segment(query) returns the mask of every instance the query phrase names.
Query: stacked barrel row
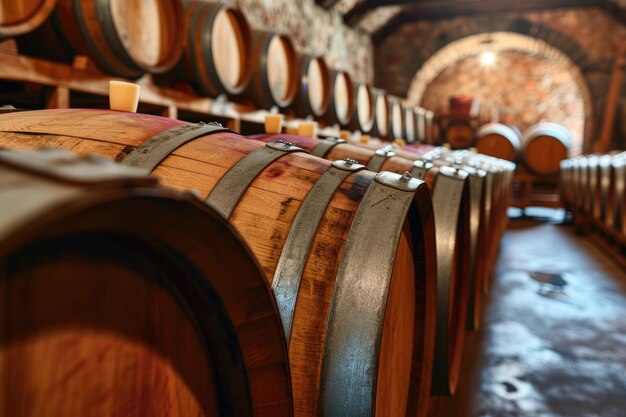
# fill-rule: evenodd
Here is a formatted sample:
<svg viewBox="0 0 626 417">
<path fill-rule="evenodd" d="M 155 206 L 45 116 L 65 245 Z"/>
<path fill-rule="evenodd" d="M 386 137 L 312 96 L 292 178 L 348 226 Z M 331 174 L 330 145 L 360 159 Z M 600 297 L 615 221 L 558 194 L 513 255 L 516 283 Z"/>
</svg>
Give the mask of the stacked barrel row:
<svg viewBox="0 0 626 417">
<path fill-rule="evenodd" d="M 626 154 L 617 152 L 610 154 L 600 154 L 584 155 L 568 159 L 561 162 L 561 195 L 565 208 L 573 214 L 575 224 L 582 230 L 595 232 L 619 251 L 626 243 L 626 226 L 624 206 L 626 195 L 624 186 L 626 179 Z"/>
<path fill-rule="evenodd" d="M 230 100 L 248 103 L 258 109 L 280 109 L 298 117 L 311 117 L 327 125 L 335 125 L 384 138 L 403 138 L 410 142 L 427 140 L 433 133 L 433 112 L 407 104 L 401 99 L 353 78 L 347 70 L 329 67 L 321 56 L 298 54 L 289 36 L 276 32 L 251 29 L 243 13 L 237 8 L 218 2 L 170 0 L 144 2 L 111 0 L 48 0 L 36 2 L 25 0 L 1 0 L 0 5 L 0 38 L 19 35 L 16 39 L 20 53 L 56 61 L 73 63 L 77 55 L 87 56 L 107 74 L 133 80 L 150 72 L 158 85 L 194 92 L 203 96 L 216 97 L 225 94 Z"/>
<path fill-rule="evenodd" d="M 99 110 L 43 110 L 0 113 L 0 147 L 18 151 L 0 153 L 1 184 L 0 257 L 4 266 L 0 289 L 3 295 L 2 391 L 12 415 L 70 414 L 113 414 L 122 408 L 144 415 L 171 415 L 424 416 L 435 413 L 433 404 L 456 391 L 466 329 L 477 328 L 499 237 L 503 229 L 511 165 L 495 158 L 438 148 L 397 150 L 410 158 L 344 143 L 287 136 L 245 138 L 214 124 L 192 124 L 155 116 Z M 51 148 L 71 149 L 85 156 L 75 157 Z M 146 174 L 151 173 L 170 189 L 159 188 Z"/>
</svg>

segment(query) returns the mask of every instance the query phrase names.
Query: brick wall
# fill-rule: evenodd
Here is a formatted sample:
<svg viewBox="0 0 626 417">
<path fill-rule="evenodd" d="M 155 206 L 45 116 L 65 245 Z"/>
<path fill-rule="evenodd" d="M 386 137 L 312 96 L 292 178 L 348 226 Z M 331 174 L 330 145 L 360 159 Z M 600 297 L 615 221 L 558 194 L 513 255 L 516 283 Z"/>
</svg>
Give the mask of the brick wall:
<svg viewBox="0 0 626 417">
<path fill-rule="evenodd" d="M 554 61 L 525 53 L 512 51 L 497 52 L 495 65 L 488 67 L 482 65 L 478 56 L 465 58 L 448 67 L 428 86 L 420 104 L 426 108 L 448 110 L 448 97 L 460 94 L 472 96 L 482 103 L 488 103 L 499 109 L 503 121 L 514 124 L 523 130 L 531 125 L 544 120 L 558 123 L 564 125 L 574 133 L 573 147 L 572 151 L 576 153 L 580 152 L 580 139 L 583 133 L 584 117 L 584 105 L 576 84 L 568 67 Z"/>
<path fill-rule="evenodd" d="M 253 28 L 274 29 L 285 33 L 291 37 L 298 51 L 304 53 L 323 54 L 330 67 L 346 69 L 350 72 L 356 80 L 365 80 L 369 82 L 373 81 L 373 49 L 369 35 L 344 25 L 339 13 L 331 13 L 316 5 L 314 0 L 227 0 L 231 3 L 239 6 Z"/>
<path fill-rule="evenodd" d="M 501 31 L 518 33 L 541 39 L 563 52 L 579 67 L 591 94 L 593 121 L 593 130 L 589 136 L 594 136 L 600 123 L 609 82 L 611 67 L 618 45 L 626 40 L 626 27 L 604 11 L 594 8 L 575 8 L 577 9 L 506 13 L 489 16 L 472 16 L 429 22 L 424 21 L 403 25 L 375 46 L 375 84 L 396 95 L 405 96 L 414 77 L 424 62 L 441 48 L 459 39 L 475 34 Z"/>
</svg>

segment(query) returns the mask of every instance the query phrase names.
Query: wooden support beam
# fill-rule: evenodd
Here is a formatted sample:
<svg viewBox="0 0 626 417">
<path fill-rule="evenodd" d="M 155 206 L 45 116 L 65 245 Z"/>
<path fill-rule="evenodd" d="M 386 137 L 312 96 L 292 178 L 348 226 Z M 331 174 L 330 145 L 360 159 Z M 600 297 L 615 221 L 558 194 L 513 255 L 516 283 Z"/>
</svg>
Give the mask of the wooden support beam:
<svg viewBox="0 0 626 417">
<path fill-rule="evenodd" d="M 604 115 L 599 136 L 597 141 L 594 146 L 594 151 L 604 153 L 608 152 L 611 148 L 611 142 L 613 138 L 618 101 L 620 95 L 622 82 L 624 78 L 624 71 L 626 71 L 626 40 L 622 44 L 616 55 L 613 66 L 612 74 L 604 110 Z"/>
</svg>

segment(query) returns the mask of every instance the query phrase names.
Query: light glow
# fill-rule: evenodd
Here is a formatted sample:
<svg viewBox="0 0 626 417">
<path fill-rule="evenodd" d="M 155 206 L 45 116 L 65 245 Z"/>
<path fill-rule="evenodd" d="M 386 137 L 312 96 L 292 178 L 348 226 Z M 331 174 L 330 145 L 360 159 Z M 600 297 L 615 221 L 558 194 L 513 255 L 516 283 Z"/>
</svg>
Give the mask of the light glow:
<svg viewBox="0 0 626 417">
<path fill-rule="evenodd" d="M 496 56 L 494 52 L 490 51 L 484 51 L 480 56 L 480 60 L 482 65 L 485 66 L 491 66 L 494 64 L 496 60 Z"/>
</svg>

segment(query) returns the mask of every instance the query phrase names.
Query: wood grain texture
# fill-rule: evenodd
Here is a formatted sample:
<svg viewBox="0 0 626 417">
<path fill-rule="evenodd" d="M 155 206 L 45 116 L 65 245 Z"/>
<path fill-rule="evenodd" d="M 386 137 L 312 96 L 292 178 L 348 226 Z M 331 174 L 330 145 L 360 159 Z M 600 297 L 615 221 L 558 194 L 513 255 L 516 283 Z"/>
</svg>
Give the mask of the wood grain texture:
<svg viewBox="0 0 626 417">
<path fill-rule="evenodd" d="M 435 281 L 434 226 L 430 201 L 426 187 L 419 188 L 398 247 L 391 282 L 393 296 L 387 299 L 386 311 L 409 332 L 399 332 L 387 327 L 396 325 L 386 321 L 379 343 L 385 347 L 381 364 L 371 363 L 378 375 L 394 387 L 406 386 L 404 393 L 383 389 L 384 383 L 371 387 L 381 405 L 380 415 L 423 415 L 427 407 L 434 338 Z M 335 288 L 334 279 L 342 258 L 342 252 L 355 212 L 374 177 L 373 173 L 363 172 L 349 175 L 333 195 L 325 211 L 308 254 L 298 294 L 289 349 L 295 416 L 317 416 L 320 378 L 328 315 Z M 229 219 L 243 236 L 262 266 L 267 283 L 271 283 L 276 265 L 294 217 L 308 192 L 329 166 L 329 162 L 305 154 L 289 154 L 278 159 L 259 174 L 243 195 Z M 156 132 L 183 123 L 150 116 L 102 111 L 73 110 L 55 115 L 51 112 L 29 112 L 31 117 L 0 118 L 0 133 L 0 145 L 15 146 L 20 137 L 27 138 L 20 144 L 30 147 L 42 147 L 50 136 L 53 146 L 68 146 L 122 159 L 131 150 Z M 233 133 L 219 133 L 199 138 L 178 148 L 155 169 L 154 173 L 164 184 L 181 190 L 192 189 L 205 198 L 227 170 L 251 152 L 264 146 L 261 142 L 249 140 Z M 261 369 L 248 377 L 253 404 L 268 405 L 271 399 L 278 401 L 272 380 L 280 382 L 272 373 L 265 377 Z M 124 130 L 124 134 L 111 136 L 115 124 Z M 197 256 L 202 256 L 202 250 L 193 250 Z M 142 132 L 140 126 L 144 122 L 147 130 Z M 404 372 L 394 372 L 399 366 Z M 53 127 L 58 121 L 63 126 Z"/>
<path fill-rule="evenodd" d="M 0 162 L 0 213 L 0 295 L 3 301 L 0 328 L 0 394 L 5 401 L 2 410 L 12 416 L 59 415 L 291 415 L 292 406 L 286 348 L 276 305 L 258 263 L 231 227 L 219 214 L 194 198 L 159 188 L 144 180 L 103 181 L 83 184 L 19 170 Z M 76 146 L 75 137 L 55 137 L 54 146 Z M 43 140 L 33 147 L 45 144 L 46 135 L 32 135 Z"/>
<path fill-rule="evenodd" d="M 45 21 L 55 6 L 56 0 L 2 0 L 0 3 L 0 39 L 7 37 L 16 36 L 32 31 Z"/>
</svg>

